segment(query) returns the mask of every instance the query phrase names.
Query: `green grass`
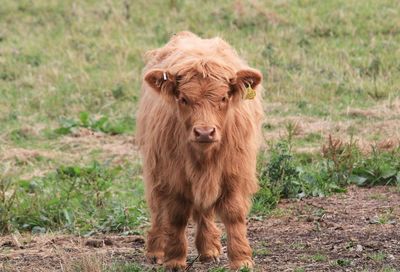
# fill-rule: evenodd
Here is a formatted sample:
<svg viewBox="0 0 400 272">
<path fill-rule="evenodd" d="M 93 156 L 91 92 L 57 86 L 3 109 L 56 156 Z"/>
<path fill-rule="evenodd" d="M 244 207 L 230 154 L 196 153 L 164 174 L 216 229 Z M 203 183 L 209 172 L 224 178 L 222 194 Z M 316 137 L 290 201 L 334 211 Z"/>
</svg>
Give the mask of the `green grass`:
<svg viewBox="0 0 400 272">
<path fill-rule="evenodd" d="M 0 208 L 2 212 L 0 216 L 0 231 L 4 232 L 15 230 L 31 231 L 35 233 L 43 233 L 53 230 L 62 230 L 83 235 L 89 235 L 99 232 L 115 232 L 134 233 L 140 230 L 140 226 L 147 222 L 147 215 L 143 199 L 143 185 L 140 178 L 140 167 L 132 168 L 126 167 L 112 167 L 95 162 L 85 167 L 75 166 L 63 166 L 43 177 L 36 177 L 29 180 L 20 179 L 8 184 L 8 188 L 0 188 Z M 8 191 L 14 192 L 11 196 L 6 196 Z"/>
<path fill-rule="evenodd" d="M 260 248 L 258 249 L 254 249 L 253 252 L 253 256 L 265 257 L 266 256 L 270 255 L 272 253 L 270 249 L 264 248 Z"/>
<path fill-rule="evenodd" d="M 229 269 L 222 267 L 215 267 L 217 268 L 212 268 L 207 271 L 209 272 L 225 272 L 230 271 Z M 250 269 L 245 267 L 238 270 L 240 272 L 248 272 L 252 270 Z"/>
<path fill-rule="evenodd" d="M 332 262 L 333 267 L 334 266 L 347 267 L 351 265 L 352 261 L 348 259 L 337 259 L 336 261 Z"/>
<path fill-rule="evenodd" d="M 266 122 L 263 130 L 270 149 L 260 152 L 258 167 L 261 189 L 254 199 L 253 214 L 269 213 L 283 197 L 323 196 L 344 191 L 346 186 L 353 183 L 363 186 L 400 183 L 399 149 L 383 152 L 377 148 L 365 156 L 350 140 L 357 138 L 375 146 L 380 141 L 391 137 L 398 129 L 400 84 L 399 45 L 400 3 L 390 0 L 266 1 L 203 1 L 201 7 L 195 0 L 147 1 L 91 1 L 3 0 L 0 9 L 0 227 L 2 232 L 21 230 L 40 232 L 58 230 L 83 234 L 112 231 L 125 232 L 140 231 L 139 225 L 146 221 L 139 158 L 134 148 L 129 148 L 135 131 L 135 114 L 140 90 L 145 51 L 162 46 L 174 32 L 190 30 L 204 37 L 220 36 L 227 40 L 251 66 L 261 70 L 264 76 Z M 329 142 L 324 155 L 317 154 L 331 132 L 344 141 L 338 149 Z M 325 123 L 332 124 L 333 129 L 326 128 Z"/>
<path fill-rule="evenodd" d="M 324 262 L 328 259 L 327 258 L 325 255 L 318 253 L 312 256 L 311 257 L 312 260 L 316 262 Z"/>
<path fill-rule="evenodd" d="M 62 117 L 73 118 L 80 112 L 98 113 L 111 118 L 132 118 L 137 100 L 144 52 L 165 43 L 170 35 L 180 30 L 189 29 L 203 36 L 220 35 L 226 39 L 255 67 L 261 69 L 265 76 L 266 101 L 285 103 L 288 113 L 335 118 L 340 118 L 342 112 L 349 107 L 370 107 L 380 100 L 391 99 L 398 95 L 400 83 L 397 46 L 399 42 L 398 27 L 399 4 L 390 0 L 361 2 L 357 1 L 298 1 L 294 3 L 263 1 L 258 6 L 239 4 L 235 5 L 230 1 L 219 1 L 218 5 L 208 0 L 199 9 L 196 1 L 156 1 L 149 5 L 144 1 L 136 1 L 128 8 L 120 1 L 103 2 L 83 1 L 79 3 L 38 0 L 33 3 L 26 1 L 4 1 L 0 11 L 2 61 L 0 76 L 1 83 L 0 107 L 3 125 L 0 132 L 8 133 L 10 129 L 23 125 L 36 125 L 41 122 L 52 127 Z M 162 17 L 165 12 L 172 15 Z"/>
<path fill-rule="evenodd" d="M 369 255 L 369 258 L 376 262 L 383 262 L 385 260 L 386 256 L 386 254 L 385 253 L 380 251 L 381 252 L 377 252 Z"/>
<path fill-rule="evenodd" d="M 149 272 L 151 271 L 162 272 L 166 271 L 162 268 L 147 268 L 142 266 L 142 265 L 135 263 L 115 263 L 111 265 L 110 265 L 102 270 L 100 271 L 109 272 Z"/>
<path fill-rule="evenodd" d="M 208 272 L 226 272 L 229 270 L 226 268 L 221 268 L 217 267 L 219 268 L 213 268 L 208 270 Z"/>
<path fill-rule="evenodd" d="M 397 270 L 398 269 L 394 268 L 391 267 L 386 266 L 384 267 L 379 271 L 382 272 L 396 272 Z"/>
<path fill-rule="evenodd" d="M 110 263 L 105 262 L 101 255 L 85 255 L 74 259 L 68 260 L 64 260 L 64 267 L 65 271 L 83 272 L 87 272 L 91 271 L 96 272 L 149 272 L 163 272 L 167 270 L 161 267 L 156 268 L 143 265 L 139 264 L 135 262 L 126 262 L 118 261 Z"/>
</svg>

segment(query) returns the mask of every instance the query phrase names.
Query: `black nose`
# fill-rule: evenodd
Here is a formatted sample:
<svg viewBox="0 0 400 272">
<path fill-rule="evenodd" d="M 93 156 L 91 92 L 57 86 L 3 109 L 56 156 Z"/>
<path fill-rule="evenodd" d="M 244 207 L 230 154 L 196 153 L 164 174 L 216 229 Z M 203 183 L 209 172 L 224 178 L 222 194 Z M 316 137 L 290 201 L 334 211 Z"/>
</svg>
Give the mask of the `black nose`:
<svg viewBox="0 0 400 272">
<path fill-rule="evenodd" d="M 213 142 L 215 139 L 216 129 L 213 127 L 204 126 L 200 127 L 194 127 L 193 130 L 194 135 L 197 142 L 202 142 L 206 143 L 209 142 Z"/>
</svg>

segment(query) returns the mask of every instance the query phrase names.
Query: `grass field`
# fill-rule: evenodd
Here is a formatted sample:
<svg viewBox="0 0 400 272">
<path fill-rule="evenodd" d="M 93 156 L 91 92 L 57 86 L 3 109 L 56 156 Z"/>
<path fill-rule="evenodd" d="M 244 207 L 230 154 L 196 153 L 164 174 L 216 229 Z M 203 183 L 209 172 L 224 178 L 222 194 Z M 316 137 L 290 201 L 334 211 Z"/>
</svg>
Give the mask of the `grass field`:
<svg viewBox="0 0 400 272">
<path fill-rule="evenodd" d="M 3 0 L 0 6 L 0 233 L 30 232 L 35 234 L 57 232 L 85 235 L 114 232 L 126 235 L 143 234 L 148 222 L 141 175 L 141 166 L 134 140 L 136 110 L 141 82 L 141 72 L 146 51 L 163 45 L 174 32 L 190 30 L 204 37 L 222 36 L 254 67 L 262 71 L 266 118 L 263 129 L 265 141 L 259 160 L 259 175 L 262 188 L 254 201 L 253 216 L 267 215 L 283 197 L 300 198 L 310 196 L 324 196 L 337 192 L 344 192 L 350 183 L 367 186 L 387 184 L 400 185 L 400 2 L 392 0 L 326 0 L 290 0 L 206 1 L 178 0 L 160 1 L 108 1 Z"/>
</svg>

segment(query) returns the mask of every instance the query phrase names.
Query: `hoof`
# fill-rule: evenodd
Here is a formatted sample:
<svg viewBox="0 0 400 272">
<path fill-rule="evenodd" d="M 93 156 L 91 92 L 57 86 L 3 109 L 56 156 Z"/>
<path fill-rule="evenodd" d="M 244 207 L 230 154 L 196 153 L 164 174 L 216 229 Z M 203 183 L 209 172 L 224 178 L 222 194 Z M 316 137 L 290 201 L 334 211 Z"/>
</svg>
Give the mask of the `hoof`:
<svg viewBox="0 0 400 272">
<path fill-rule="evenodd" d="M 147 253 L 146 256 L 147 261 L 152 264 L 156 264 L 160 265 L 163 264 L 163 255 L 165 255 L 161 252 L 156 252 L 154 253 Z"/>
<path fill-rule="evenodd" d="M 164 268 L 165 266 L 166 271 L 171 272 L 185 271 L 186 265 L 186 260 L 170 260 L 164 263 Z"/>
<path fill-rule="evenodd" d="M 247 268 L 251 270 L 249 271 L 253 271 L 254 262 L 250 259 L 243 259 L 245 260 L 235 261 L 231 261 L 230 264 L 230 268 L 235 271 L 238 271 L 243 268 Z"/>
<path fill-rule="evenodd" d="M 220 262 L 220 258 L 217 256 L 204 255 L 200 255 L 199 259 L 201 263 L 214 263 L 219 264 Z"/>
<path fill-rule="evenodd" d="M 218 243 L 215 247 L 208 250 L 204 252 L 200 253 L 200 257 L 199 258 L 200 262 L 205 263 L 211 263 L 209 262 L 219 263 L 220 261 L 219 257 L 221 254 L 221 247 Z"/>
</svg>

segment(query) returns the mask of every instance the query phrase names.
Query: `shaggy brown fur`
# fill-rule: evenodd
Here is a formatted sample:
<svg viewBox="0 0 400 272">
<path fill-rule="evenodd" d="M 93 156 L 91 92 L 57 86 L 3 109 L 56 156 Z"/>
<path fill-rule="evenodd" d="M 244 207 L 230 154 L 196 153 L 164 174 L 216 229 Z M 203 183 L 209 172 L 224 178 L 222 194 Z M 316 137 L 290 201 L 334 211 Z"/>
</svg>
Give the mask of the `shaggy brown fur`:
<svg viewBox="0 0 400 272">
<path fill-rule="evenodd" d="M 148 233 L 147 246 L 147 254 L 148 258 L 169 268 L 184 268 L 186 264 L 187 242 L 184 231 L 191 215 L 197 224 L 196 245 L 202 261 L 217 259 L 221 251 L 220 232 L 214 222 L 215 214 L 219 216 L 226 227 L 228 242 L 227 248 L 231 267 L 235 269 L 244 266 L 252 266 L 252 252 L 246 237 L 246 218 L 251 202 L 251 196 L 257 191 L 256 166 L 256 156 L 260 138 L 260 130 L 262 117 L 261 92 L 260 84 L 262 76 L 259 71 L 249 68 L 246 64 L 229 45 L 220 38 L 202 39 L 188 31 L 176 34 L 164 47 L 148 52 L 149 59 L 144 71 L 144 81 L 139 109 L 137 115 L 137 138 L 143 158 L 143 166 L 147 200 L 151 213 L 151 228 Z M 243 99 L 246 88 L 250 86 L 257 91 L 257 96 L 252 100 Z"/>
</svg>

